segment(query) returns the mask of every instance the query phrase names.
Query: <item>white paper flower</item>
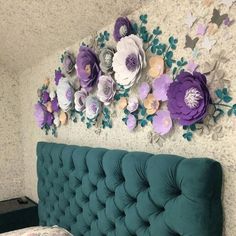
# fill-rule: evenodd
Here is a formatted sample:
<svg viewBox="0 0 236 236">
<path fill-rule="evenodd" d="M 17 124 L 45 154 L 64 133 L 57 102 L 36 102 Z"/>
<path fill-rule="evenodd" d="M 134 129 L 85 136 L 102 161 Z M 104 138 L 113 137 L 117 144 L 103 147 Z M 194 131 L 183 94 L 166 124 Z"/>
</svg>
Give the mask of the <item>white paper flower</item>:
<svg viewBox="0 0 236 236">
<path fill-rule="evenodd" d="M 86 90 L 82 88 L 80 89 L 82 90 L 77 91 L 74 95 L 75 110 L 79 112 L 80 112 L 84 111 L 85 107 L 86 99 L 88 94 Z"/>
<path fill-rule="evenodd" d="M 74 90 L 70 84 L 68 79 L 66 78 L 62 78 L 59 82 L 58 87 L 57 85 L 57 90 L 58 102 L 61 109 L 65 112 L 69 111 L 72 108 L 73 104 L 74 94 Z"/>
<path fill-rule="evenodd" d="M 106 105 L 109 105 L 112 101 L 116 92 L 116 84 L 114 80 L 113 80 L 111 76 L 103 75 L 104 76 L 100 76 L 99 79 L 98 85 L 97 96 L 101 102 L 102 102 Z"/>
<path fill-rule="evenodd" d="M 122 40 L 120 40 L 117 44 L 117 51 L 114 55 L 113 60 L 113 69 L 115 73 L 115 80 L 116 80 L 118 84 L 122 85 L 126 88 L 127 88 L 131 87 L 134 83 L 134 82 L 140 80 L 142 69 L 147 66 L 146 65 L 145 53 L 143 49 L 143 44 L 142 40 L 138 37 L 134 35 L 130 35 L 120 39 Z"/>
<path fill-rule="evenodd" d="M 53 122 L 56 127 L 59 127 L 60 125 L 60 120 L 58 114 L 59 113 L 54 113 L 54 121 Z"/>
<path fill-rule="evenodd" d="M 101 104 L 99 100 L 98 101 L 97 97 L 93 96 L 89 96 L 88 98 L 87 96 L 86 103 L 86 117 L 90 119 L 93 119 L 97 117 L 101 109 Z"/>
</svg>

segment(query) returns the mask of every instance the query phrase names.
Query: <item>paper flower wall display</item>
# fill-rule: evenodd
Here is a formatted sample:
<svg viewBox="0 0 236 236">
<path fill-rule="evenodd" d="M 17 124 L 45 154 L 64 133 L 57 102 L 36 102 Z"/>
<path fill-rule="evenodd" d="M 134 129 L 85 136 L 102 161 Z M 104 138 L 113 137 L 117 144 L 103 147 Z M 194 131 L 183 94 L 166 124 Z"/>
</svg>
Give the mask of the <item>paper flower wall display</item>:
<svg viewBox="0 0 236 236">
<path fill-rule="evenodd" d="M 226 108 L 229 116 L 236 115 L 236 104 L 229 105 L 232 100 L 226 87 L 215 88 L 214 92 L 209 88 L 207 76 L 211 74 L 211 69 L 207 71 L 196 71 L 199 66 L 191 59 L 188 63 L 183 57 L 178 60 L 174 56 L 178 41 L 174 36 L 170 36 L 167 43 L 161 42 L 159 36 L 163 33 L 158 26 L 149 33 L 146 26 L 148 22 L 147 15 L 140 15 L 140 23 L 131 22 L 127 17 L 119 17 L 115 24 L 113 33 L 114 41 L 110 41 L 110 34 L 106 31 L 99 34 L 95 40 L 96 44 L 92 46 L 82 44 L 76 57 L 71 52 L 67 51 L 61 57 L 62 68 L 55 69 L 55 81 L 54 85 L 47 80 L 38 91 L 39 100 L 35 106 L 35 116 L 38 126 L 47 133 L 51 130 L 55 136 L 57 127 L 66 124 L 68 120 L 84 122 L 88 128 L 94 126 L 104 128 L 112 128 L 112 114 L 118 110 L 123 110 L 122 120 L 130 132 L 139 127 L 151 126 L 155 135 L 164 136 L 172 130 L 174 125 L 182 126 L 184 130 L 183 137 L 190 142 L 193 132 L 202 129 L 212 120 L 215 124 L 226 111 L 221 107 Z M 199 39 L 192 39 L 187 34 L 185 46 L 193 51 Z M 197 30 L 198 35 L 204 36 L 207 27 L 200 25 Z M 191 15 L 187 21 L 190 28 L 197 19 Z M 156 139 L 153 135 L 149 136 L 151 142 Z"/>
</svg>

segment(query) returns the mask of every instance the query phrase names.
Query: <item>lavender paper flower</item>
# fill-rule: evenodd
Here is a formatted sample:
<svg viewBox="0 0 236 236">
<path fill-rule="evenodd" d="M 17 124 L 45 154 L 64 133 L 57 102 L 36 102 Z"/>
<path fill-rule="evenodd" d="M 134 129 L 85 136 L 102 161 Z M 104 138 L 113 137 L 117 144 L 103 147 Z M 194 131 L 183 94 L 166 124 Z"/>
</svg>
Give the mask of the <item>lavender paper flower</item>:
<svg viewBox="0 0 236 236">
<path fill-rule="evenodd" d="M 149 93 L 151 88 L 150 87 L 148 83 L 147 82 L 143 82 L 140 86 L 138 90 L 139 97 L 142 101 L 143 100 L 147 97 Z"/>
<path fill-rule="evenodd" d="M 128 131 L 132 131 L 137 125 L 137 120 L 134 115 L 130 114 L 129 114 L 127 118 L 126 124 L 128 129 L 130 130 Z"/>
<path fill-rule="evenodd" d="M 153 120 L 152 122 L 154 131 L 160 135 L 164 135 L 168 133 L 171 130 L 172 126 L 172 120 L 170 116 L 170 112 L 168 111 L 159 110 L 153 118 Z"/>
<path fill-rule="evenodd" d="M 99 77 L 98 87 L 97 94 L 98 99 L 106 105 L 109 105 L 112 101 L 116 92 L 116 84 L 114 80 L 113 80 L 111 76 L 108 76 L 104 75 Z"/>
<path fill-rule="evenodd" d="M 167 74 L 163 74 L 158 78 L 153 81 L 153 94 L 156 100 L 161 101 L 167 101 L 167 91 L 169 87 L 169 86 L 173 81 Z"/>
<path fill-rule="evenodd" d="M 96 98 L 98 97 L 93 96 L 89 96 L 88 98 L 87 96 L 86 103 L 86 117 L 90 119 L 95 119 L 98 115 L 101 109 L 101 105 L 100 101 Z"/>
<path fill-rule="evenodd" d="M 87 91 L 91 91 L 94 86 L 95 85 L 100 74 L 99 62 L 97 57 L 95 53 L 90 48 L 83 46 L 81 46 L 77 57 L 76 64 L 77 74 L 79 78 L 81 86 Z"/>
<path fill-rule="evenodd" d="M 198 72 L 193 72 L 193 74 L 186 72 L 182 72 L 176 77 L 176 81 L 170 84 L 167 94 L 168 98 L 168 108 L 170 112 L 173 119 L 177 119 L 181 125 L 190 125 L 200 121 L 205 117 L 207 113 L 207 109 L 210 102 L 211 101 L 209 91 L 207 87 L 207 83 L 205 75 Z"/>
<path fill-rule="evenodd" d="M 131 23 L 127 17 L 119 17 L 116 21 L 114 28 L 114 30 L 113 35 L 116 42 L 117 40 L 117 42 L 123 37 L 130 35 L 132 32 L 132 27 Z"/>
<path fill-rule="evenodd" d="M 139 105 L 138 98 L 136 97 L 131 97 L 128 99 L 128 103 L 127 110 L 132 113 L 133 112 L 137 110 Z"/>
<path fill-rule="evenodd" d="M 82 88 L 82 89 L 78 91 L 74 94 L 74 98 L 75 110 L 79 112 L 81 112 L 85 110 L 85 106 L 86 100 L 88 94 L 86 90 Z"/>
<path fill-rule="evenodd" d="M 52 114 L 47 111 L 45 106 L 40 103 L 37 103 L 34 107 L 35 112 L 34 113 L 35 119 L 37 123 L 37 125 L 41 128 L 42 128 L 46 125 L 51 126 L 53 122 L 53 118 L 54 118 Z"/>
</svg>

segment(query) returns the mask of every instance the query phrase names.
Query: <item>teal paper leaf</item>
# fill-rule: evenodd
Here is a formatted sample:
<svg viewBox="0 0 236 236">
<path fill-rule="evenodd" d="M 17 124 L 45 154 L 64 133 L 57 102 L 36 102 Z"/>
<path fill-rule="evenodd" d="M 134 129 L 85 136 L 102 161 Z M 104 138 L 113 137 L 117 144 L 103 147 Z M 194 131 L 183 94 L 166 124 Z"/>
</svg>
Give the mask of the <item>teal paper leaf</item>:
<svg viewBox="0 0 236 236">
<path fill-rule="evenodd" d="M 143 15 L 140 15 L 140 19 L 143 24 L 147 24 L 147 14 Z"/>
</svg>

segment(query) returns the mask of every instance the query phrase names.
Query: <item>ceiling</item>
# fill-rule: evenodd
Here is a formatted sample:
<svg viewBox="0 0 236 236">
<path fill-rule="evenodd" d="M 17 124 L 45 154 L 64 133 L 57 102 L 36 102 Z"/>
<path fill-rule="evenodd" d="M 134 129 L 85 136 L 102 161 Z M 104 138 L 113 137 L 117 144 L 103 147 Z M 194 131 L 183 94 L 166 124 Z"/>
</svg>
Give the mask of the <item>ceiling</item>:
<svg viewBox="0 0 236 236">
<path fill-rule="evenodd" d="M 90 34 L 115 20 L 116 16 L 127 14 L 137 9 L 143 4 L 144 0 L 56 0 L 0 0 L 0 63 L 7 67 L 7 69 L 13 72 L 19 73 L 31 66 L 35 65 L 43 58 L 51 54 L 57 50 L 71 45 Z"/>
</svg>

